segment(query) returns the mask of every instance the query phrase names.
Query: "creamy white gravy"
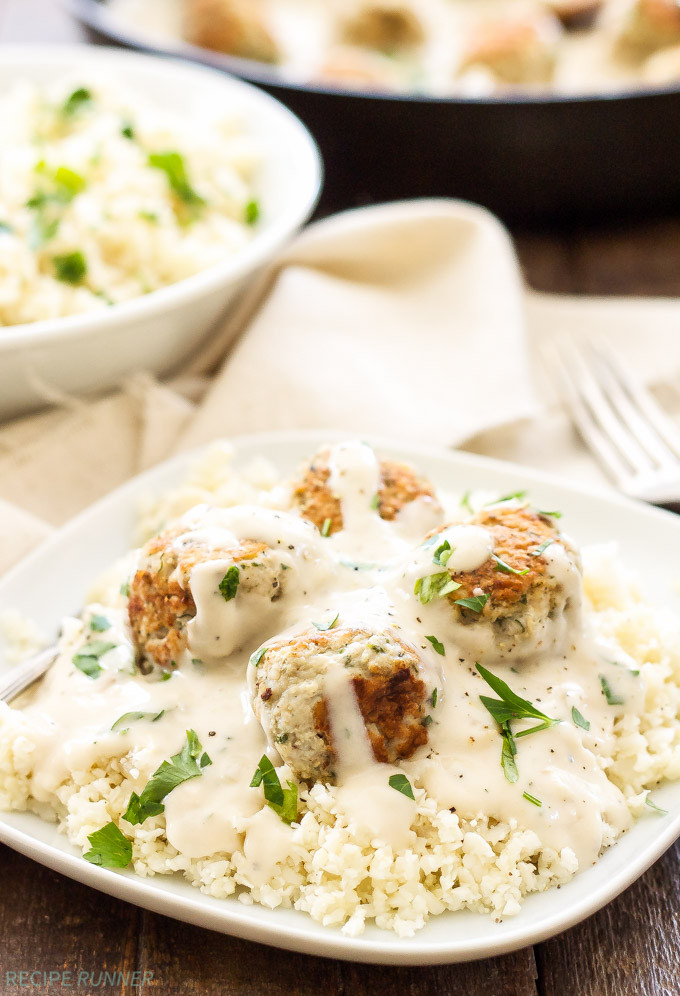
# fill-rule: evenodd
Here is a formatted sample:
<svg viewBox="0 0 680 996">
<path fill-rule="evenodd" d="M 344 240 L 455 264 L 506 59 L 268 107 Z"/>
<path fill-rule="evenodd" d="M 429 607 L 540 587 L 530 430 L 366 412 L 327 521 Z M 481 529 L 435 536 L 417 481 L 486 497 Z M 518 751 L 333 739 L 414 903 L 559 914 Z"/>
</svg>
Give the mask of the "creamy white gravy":
<svg viewBox="0 0 680 996">
<path fill-rule="evenodd" d="M 417 804 L 389 785 L 389 777 L 401 769 L 415 787 L 424 787 L 440 806 L 470 820 L 483 815 L 535 831 L 547 846 L 572 850 L 582 868 L 596 861 L 610 826 L 618 834 L 630 824 L 629 811 L 619 790 L 607 778 L 600 757 L 612 754 L 614 718 L 634 708 L 644 689 L 632 662 L 617 645 L 595 640 L 581 611 L 581 578 L 558 541 L 546 550 L 549 567 L 568 595 L 570 608 L 526 650 L 500 653 L 486 625 L 461 625 L 444 598 L 423 605 L 413 594 L 415 579 L 442 570 L 432 562 L 435 547 L 446 538 L 452 550 L 449 564 L 457 570 L 475 570 L 490 556 L 493 539 L 487 530 L 461 522 L 441 529 L 435 542 L 422 543 L 435 518 L 443 528 L 445 515 L 436 502 L 419 502 L 391 524 L 380 519 L 372 500 L 380 481 L 377 460 L 371 448 L 356 442 L 331 447 L 331 486 L 341 502 L 346 528 L 327 538 L 293 514 L 256 507 L 193 510 L 185 518 L 186 535 L 217 551 L 240 539 L 266 542 L 277 563 L 285 564 L 283 594 L 275 601 L 242 591 L 226 602 L 217 587 L 230 562 L 223 558 L 194 567 L 186 577 L 198 610 L 188 629 L 189 646 L 169 681 L 136 673 L 124 608 L 90 605 L 82 621 L 67 620 L 61 657 L 23 708 L 36 729 L 32 791 L 38 801 L 48 801 L 73 771 L 87 769 L 102 755 L 116 755 L 140 792 L 157 766 L 181 750 L 188 730 L 194 729 L 213 763 L 200 776 L 178 787 L 166 797 L 167 837 L 177 849 L 194 858 L 243 848 L 251 882 L 263 882 L 288 850 L 292 831 L 263 802 L 262 788 L 250 788 L 250 779 L 265 751 L 278 766 L 282 785 L 291 776 L 253 714 L 251 654 L 265 642 L 310 629 L 315 620 L 371 629 L 396 636 L 417 650 L 430 704 L 437 689 L 427 745 L 399 768 L 375 762 L 346 670 L 329 665 L 325 691 L 338 760 L 337 803 L 349 822 L 373 840 L 400 850 L 406 847 Z M 474 667 L 478 660 L 560 724 L 517 740 L 518 782 L 508 782 L 502 767 L 500 730 L 478 697 L 494 695 Z M 99 658 L 102 673 L 93 680 L 75 667 L 71 659 L 87 638 L 117 645 Z M 90 631 L 91 615 L 104 615 L 111 625 L 103 632 Z M 588 731 L 573 725 L 573 707 L 591 724 Z M 601 679 L 623 704 L 607 704 Z M 135 711 L 151 715 L 119 722 L 121 715 Z M 437 654 L 428 636 L 442 642 L 444 654 Z M 454 502 L 445 521 L 462 515 Z M 533 723 L 516 720 L 515 735 Z"/>
</svg>

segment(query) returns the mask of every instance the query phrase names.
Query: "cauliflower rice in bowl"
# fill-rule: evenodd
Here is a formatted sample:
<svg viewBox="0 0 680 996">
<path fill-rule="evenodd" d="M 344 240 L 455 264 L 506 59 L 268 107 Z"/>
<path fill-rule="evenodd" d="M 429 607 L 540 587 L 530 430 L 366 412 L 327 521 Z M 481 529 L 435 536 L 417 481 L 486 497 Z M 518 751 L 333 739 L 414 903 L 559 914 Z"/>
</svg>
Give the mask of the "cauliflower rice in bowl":
<svg viewBox="0 0 680 996">
<path fill-rule="evenodd" d="M 368 921 L 407 937 L 443 911 L 465 909 L 502 919 L 518 912 L 524 896 L 564 883 L 589 866 L 644 813 L 656 820 L 650 789 L 680 774 L 680 643 L 675 615 L 645 600 L 608 545 L 580 549 L 565 533 L 558 509 L 535 507 L 530 495 L 473 493 L 453 496 L 404 465 L 390 464 L 390 503 L 381 502 L 386 464 L 364 443 L 328 445 L 284 481 L 263 462 L 237 474 L 224 447 L 209 451 L 189 480 L 144 510 L 140 547 L 98 581 L 81 616 L 63 621 L 59 659 L 40 685 L 0 712 L 0 805 L 52 818 L 88 861 L 110 867 L 131 867 L 141 876 L 179 873 L 209 896 L 298 909 L 355 937 Z M 339 517 L 316 523 L 304 510 L 320 508 L 322 486 Z"/>
<path fill-rule="evenodd" d="M 71 73 L 46 86 L 22 79 L 0 98 L 0 134 L 4 153 L 0 159 L 0 325 L 12 325 L 100 310 L 169 285 L 210 267 L 239 252 L 250 240 L 260 212 L 253 179 L 261 152 L 241 119 L 226 105 L 201 103 L 192 116 L 143 96 L 110 77 Z"/>
</svg>

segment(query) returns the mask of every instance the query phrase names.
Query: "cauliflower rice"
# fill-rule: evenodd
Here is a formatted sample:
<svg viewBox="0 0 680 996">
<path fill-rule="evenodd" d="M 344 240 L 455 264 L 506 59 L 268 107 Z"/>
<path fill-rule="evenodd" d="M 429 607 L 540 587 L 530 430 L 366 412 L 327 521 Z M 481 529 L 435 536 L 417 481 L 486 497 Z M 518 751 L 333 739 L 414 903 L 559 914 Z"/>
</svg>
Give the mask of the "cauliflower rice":
<svg viewBox="0 0 680 996">
<path fill-rule="evenodd" d="M 220 899 L 235 894 L 242 903 L 300 909 L 324 925 L 339 927 L 352 937 L 361 933 L 367 920 L 409 938 L 432 916 L 447 910 L 468 910 L 503 917 L 518 913 L 523 897 L 567 882 L 579 869 L 572 849 L 551 850 L 536 833 L 515 820 L 500 822 L 480 814 L 471 820 L 438 806 L 423 788 L 414 785 L 416 808 L 407 847 L 399 853 L 349 822 L 336 787 L 318 783 L 309 788 L 300 787 L 300 821 L 291 830 L 289 855 L 271 868 L 266 882 L 254 881 L 247 836 L 234 851 L 190 859 L 166 840 L 164 814 L 124 831 L 132 841 L 134 871 L 141 876 L 180 874 L 206 894 Z M 647 792 L 664 779 L 680 778 L 680 645 L 677 622 L 671 613 L 644 602 L 634 578 L 624 575 L 612 545 L 585 550 L 584 584 L 594 626 L 606 639 L 615 639 L 638 665 L 644 694 L 637 713 L 626 712 L 613 722 L 613 752 L 599 758 L 609 780 L 620 789 L 633 818 L 644 812 Z M 0 702 L 0 808 L 35 811 L 44 818 L 54 820 L 75 846 L 86 849 L 88 836 L 111 820 L 119 824 L 132 791 L 141 791 L 152 771 L 139 769 L 133 750 L 122 754 L 102 753 L 90 767 L 72 770 L 69 778 L 37 802 L 32 781 L 35 738 L 30 718 Z M 227 506 L 249 500 L 276 507 L 283 502 L 272 470 L 260 462 L 238 476 L 230 467 L 226 450 L 217 448 L 204 458 L 186 484 L 144 510 L 143 529 L 148 536 L 165 521 L 201 500 Z M 119 565 L 92 592 L 97 608 L 122 605 L 118 586 L 128 567 Z M 70 621 L 62 638 L 65 648 L 77 645 L 81 623 Z M 258 815 L 264 833 L 280 821 L 266 805 Z M 614 829 L 602 846 L 614 843 Z"/>
</svg>

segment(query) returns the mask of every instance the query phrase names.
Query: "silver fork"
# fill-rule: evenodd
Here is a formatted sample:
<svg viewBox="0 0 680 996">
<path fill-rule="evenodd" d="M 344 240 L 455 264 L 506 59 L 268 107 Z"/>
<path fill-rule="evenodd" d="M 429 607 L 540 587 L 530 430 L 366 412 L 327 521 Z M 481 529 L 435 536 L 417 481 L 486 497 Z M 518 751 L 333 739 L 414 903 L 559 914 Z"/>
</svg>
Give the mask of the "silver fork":
<svg viewBox="0 0 680 996">
<path fill-rule="evenodd" d="M 49 669 L 56 659 L 57 653 L 57 646 L 51 646 L 10 669 L 8 673 L 0 677 L 0 700 L 8 703 L 39 678 Z"/>
<path fill-rule="evenodd" d="M 680 430 L 647 390 L 628 373 L 614 350 L 601 340 L 581 346 L 570 340 L 560 340 L 544 351 L 547 361 L 555 373 L 563 399 L 582 438 L 620 489 L 632 497 L 659 504 L 672 504 L 680 502 Z"/>
</svg>

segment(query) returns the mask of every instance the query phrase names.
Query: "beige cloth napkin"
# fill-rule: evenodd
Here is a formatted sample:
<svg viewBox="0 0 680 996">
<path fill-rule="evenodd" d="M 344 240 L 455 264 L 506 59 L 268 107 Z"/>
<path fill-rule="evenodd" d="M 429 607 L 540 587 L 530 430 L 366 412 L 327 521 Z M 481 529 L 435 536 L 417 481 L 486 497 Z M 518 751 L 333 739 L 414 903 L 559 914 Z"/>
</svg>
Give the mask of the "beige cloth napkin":
<svg viewBox="0 0 680 996">
<path fill-rule="evenodd" d="M 267 429 L 309 427 L 388 435 L 400 440 L 453 445 L 595 480 L 600 473 L 578 442 L 536 363 L 536 343 L 551 334 L 609 335 L 648 381 L 660 387 L 671 410 L 680 412 L 680 398 L 672 385 L 680 384 L 680 304 L 670 301 L 568 299 L 526 292 L 509 236 L 495 218 L 480 208 L 459 202 L 435 200 L 399 203 L 349 212 L 309 227 L 253 286 L 205 351 L 191 361 L 184 376 L 162 386 L 142 372 L 129 378 L 118 393 L 97 400 L 70 398 L 44 412 L 0 427 L 0 571 L 6 569 L 72 515 L 134 474 L 176 452 L 227 435 Z"/>
</svg>

